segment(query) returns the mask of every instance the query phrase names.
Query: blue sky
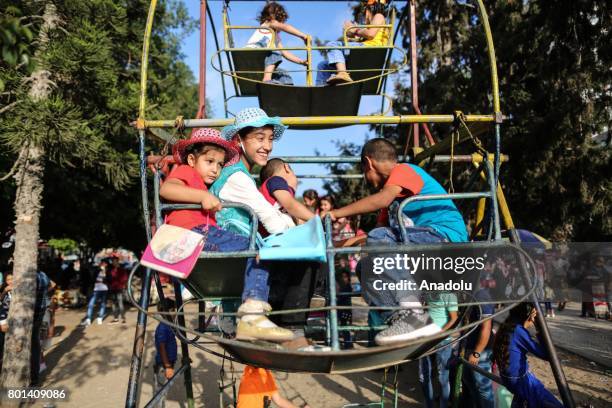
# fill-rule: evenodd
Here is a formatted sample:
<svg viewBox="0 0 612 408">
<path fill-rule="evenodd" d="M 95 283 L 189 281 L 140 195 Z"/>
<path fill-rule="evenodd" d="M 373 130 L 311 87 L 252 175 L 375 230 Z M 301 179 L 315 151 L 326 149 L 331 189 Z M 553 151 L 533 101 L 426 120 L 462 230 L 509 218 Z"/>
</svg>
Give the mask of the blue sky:
<svg viewBox="0 0 612 408">
<path fill-rule="evenodd" d="M 350 2 L 282 2 L 290 16 L 288 22 L 307 34 L 325 40 L 335 40 L 342 34 L 342 22 L 351 19 Z M 368 126 L 359 125 L 329 130 L 288 130 L 280 141 L 275 142 L 273 156 L 313 155 L 317 149 L 324 155 L 337 155 L 334 141 L 342 140 L 361 144 L 369 133 Z M 215 52 L 215 47 L 211 25 L 207 23 L 207 76 L 206 93 L 208 100 L 212 102 L 214 117 L 224 117 L 222 88 L 220 74 L 213 69 L 210 61 Z M 230 4 L 230 20 L 232 25 L 257 25 L 256 16 L 265 3 L 261 2 L 236 2 Z M 182 43 L 182 51 L 186 56 L 186 62 L 197 78 L 199 59 L 199 30 L 187 36 Z M 221 45 L 223 48 L 222 16 L 221 11 L 223 2 L 214 1 L 209 3 Z M 380 110 L 380 97 L 362 97 L 359 114 L 370 114 Z M 258 106 L 257 98 L 231 98 L 228 109 L 234 113 L 245 107 Z M 292 165 L 298 175 L 311 173 L 324 174 L 328 171 L 320 165 L 298 165 Z M 305 179 L 299 184 L 298 195 L 306 188 L 320 188 L 322 181 L 315 179 Z M 199 19 L 199 0 L 185 0 L 189 13 L 194 19 Z M 237 45 L 246 43 L 252 31 L 236 30 L 233 34 Z M 299 39 L 283 33 L 283 44 L 287 46 L 304 44 Z M 304 83 L 305 73 L 291 73 L 296 84 Z M 289 70 L 297 69 L 297 65 L 284 61 L 281 66 Z M 226 86 L 229 95 L 234 93 L 228 76 L 225 76 Z M 391 91 L 393 81 L 388 81 L 388 92 Z M 316 64 L 320 59 L 320 55 L 313 55 Z M 305 53 L 295 52 L 304 58 Z"/>
</svg>

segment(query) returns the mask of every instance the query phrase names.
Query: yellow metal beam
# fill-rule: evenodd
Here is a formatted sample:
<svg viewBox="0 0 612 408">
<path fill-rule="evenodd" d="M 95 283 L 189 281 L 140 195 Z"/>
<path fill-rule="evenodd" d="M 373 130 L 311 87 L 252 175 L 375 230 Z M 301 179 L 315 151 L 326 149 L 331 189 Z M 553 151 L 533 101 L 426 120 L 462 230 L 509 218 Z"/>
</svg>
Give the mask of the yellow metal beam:
<svg viewBox="0 0 612 408">
<path fill-rule="evenodd" d="M 146 23 L 145 30 L 141 63 L 141 78 L 140 89 L 139 112 L 138 124 L 143 122 L 145 117 L 146 103 L 147 77 L 149 49 L 153 23 L 157 0 L 151 0 Z"/>
<path fill-rule="evenodd" d="M 374 115 L 368 116 L 324 116 L 302 117 L 285 117 L 281 118 L 283 124 L 291 126 L 292 125 L 308 126 L 327 125 L 386 124 L 392 125 L 394 124 L 413 123 L 452 123 L 456 118 L 452 115 L 411 115 L 389 116 Z M 203 127 L 221 127 L 233 123 L 233 119 L 221 118 L 212 118 L 210 119 L 185 119 L 184 124 L 186 128 Z M 175 119 L 170 120 L 149 120 L 145 121 L 145 127 L 152 128 L 171 128 L 175 126 Z M 467 122 L 494 122 L 495 118 L 494 115 L 466 115 L 464 120 Z"/>
</svg>

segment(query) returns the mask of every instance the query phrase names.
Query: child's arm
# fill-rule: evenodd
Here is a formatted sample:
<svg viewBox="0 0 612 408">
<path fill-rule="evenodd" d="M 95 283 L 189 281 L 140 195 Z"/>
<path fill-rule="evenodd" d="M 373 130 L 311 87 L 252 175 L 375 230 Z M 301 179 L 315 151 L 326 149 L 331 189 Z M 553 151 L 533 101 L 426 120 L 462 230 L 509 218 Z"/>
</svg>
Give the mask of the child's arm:
<svg viewBox="0 0 612 408">
<path fill-rule="evenodd" d="M 350 32 L 352 37 L 357 36 L 363 38 L 361 39 L 369 40 L 373 39 L 381 28 L 379 27 L 373 27 L 369 28 L 355 28 L 348 31 Z M 386 23 L 384 16 L 381 14 L 376 14 L 373 18 L 369 25 L 385 25 Z"/>
<path fill-rule="evenodd" d="M 173 366 L 168 357 L 166 350 L 165 343 L 161 341 L 159 348 L 159 352 L 165 372 L 165 375 L 166 379 L 171 379 L 174 374 Z"/>
<path fill-rule="evenodd" d="M 302 65 L 307 65 L 307 61 L 300 58 L 291 52 L 287 50 L 280 50 L 281 54 L 288 60 L 297 64 Z M 283 48 L 282 42 L 278 38 L 277 43 L 277 48 Z"/>
<path fill-rule="evenodd" d="M 201 204 L 204 210 L 218 211 L 222 209 L 222 206 L 220 200 L 208 191 L 192 188 L 185 185 L 181 180 L 173 178 L 168 178 L 162 185 L 160 189 L 160 196 L 166 200 L 181 203 L 186 203 Z"/>
<path fill-rule="evenodd" d="M 307 221 L 314 217 L 316 215 L 311 211 L 302 203 L 295 199 L 292 194 L 285 190 L 279 190 L 275 190 L 272 194 L 278 202 L 282 208 L 286 210 L 288 214 L 295 218 Z"/>
<path fill-rule="evenodd" d="M 533 354 L 539 358 L 544 360 L 548 360 L 548 355 L 545 350 L 541 347 L 539 343 L 533 340 L 527 330 L 519 327 L 515 331 L 517 338 L 517 342 L 518 346 L 528 352 Z"/>
<path fill-rule="evenodd" d="M 388 207 L 402 190 L 402 187 L 395 185 L 389 185 L 384 187 L 381 191 L 357 201 L 339 209 L 335 209 L 327 213 L 320 213 L 322 219 L 328 214 L 334 219 L 369 213 Z"/>
<path fill-rule="evenodd" d="M 288 400 L 285 398 L 281 396 L 279 392 L 274 392 L 272 395 L 272 401 L 280 408 L 298 408 Z"/>
<path fill-rule="evenodd" d="M 275 20 L 269 21 L 269 27 L 274 29 L 277 31 L 282 31 L 300 38 L 305 42 L 307 41 L 308 35 L 302 32 L 296 28 L 289 24 L 280 22 Z"/>
</svg>

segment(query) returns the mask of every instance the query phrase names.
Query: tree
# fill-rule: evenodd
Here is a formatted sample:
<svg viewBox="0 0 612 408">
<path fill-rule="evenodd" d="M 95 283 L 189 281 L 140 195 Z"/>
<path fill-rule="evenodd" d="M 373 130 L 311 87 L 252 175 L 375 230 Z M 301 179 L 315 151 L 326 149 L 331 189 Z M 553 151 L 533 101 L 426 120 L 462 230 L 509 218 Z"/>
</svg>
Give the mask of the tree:
<svg viewBox="0 0 612 408">
<path fill-rule="evenodd" d="M 11 2 L 14 14 L 28 23 L 36 40 L 25 48 L 33 50 L 34 69 L 29 73 L 21 64 L 0 63 L 0 78 L 8 91 L 0 95 L 4 108 L 0 115 L 0 141 L 7 151 L 1 157 L 16 157 L 13 173 L 17 238 L 14 253 L 16 286 L 10 312 L 6 350 L 1 382 L 4 386 L 23 387 L 29 384 L 29 355 L 39 228 L 39 220 L 48 226 L 69 225 L 53 233 L 64 236 L 62 229 L 82 230 L 81 235 L 64 234 L 80 240 L 83 236 L 90 240 L 95 233 L 103 237 L 122 236 L 116 225 L 126 216 L 132 217 L 133 233 L 142 231 L 141 216 L 133 217 L 138 210 L 138 201 L 128 194 L 138 191 L 134 182 L 138 173 L 135 133 L 128 124 L 137 116 L 140 58 L 147 6 L 144 2 L 124 2 L 117 0 L 94 0 L 87 2 L 75 2 L 66 0 L 18 2 L 0 0 L 2 10 Z M 157 23 L 151 39 L 151 51 L 157 57 L 150 62 L 149 115 L 189 114 L 196 111 L 195 86 L 193 77 L 182 60 L 179 47 L 180 36 L 193 27 L 182 2 L 164 1 L 158 5 Z M 72 220 L 60 207 L 68 201 L 81 208 L 78 219 Z M 60 212 L 65 216 L 58 221 L 47 219 L 42 211 L 43 203 L 56 214 Z M 45 182 L 50 193 L 61 192 L 52 203 L 43 196 Z M 133 211 L 114 217 L 113 211 L 126 208 Z M 94 223 L 104 219 L 112 221 L 98 227 Z M 76 200 L 71 197 L 76 189 L 81 194 Z"/>
</svg>

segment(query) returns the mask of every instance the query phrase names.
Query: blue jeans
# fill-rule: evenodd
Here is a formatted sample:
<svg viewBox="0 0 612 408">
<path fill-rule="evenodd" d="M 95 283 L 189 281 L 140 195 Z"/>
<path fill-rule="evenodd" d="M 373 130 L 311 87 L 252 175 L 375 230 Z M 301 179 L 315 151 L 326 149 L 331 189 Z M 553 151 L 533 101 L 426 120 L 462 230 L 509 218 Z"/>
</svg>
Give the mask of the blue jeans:
<svg viewBox="0 0 612 408">
<path fill-rule="evenodd" d="M 492 380 L 466 367 L 463 371 L 463 381 L 469 390 L 473 402 L 478 404 L 477 406 L 481 408 L 495 408 L 495 400 L 492 387 Z M 486 371 L 491 372 L 492 363 L 491 358 L 492 353 L 491 350 L 486 350 L 482 352 L 481 351 L 478 366 Z M 474 350 L 466 350 L 466 355 L 470 355 Z"/>
<path fill-rule="evenodd" d="M 98 318 L 104 318 L 106 309 L 106 305 L 107 295 L 108 291 L 94 291 L 92 296 L 89 301 L 88 306 L 87 313 L 87 317 L 90 321 L 93 317 L 95 304 L 99 301 L 100 303 L 100 307 L 98 313 Z"/>
<path fill-rule="evenodd" d="M 401 302 L 420 302 L 420 290 L 378 290 L 374 287 L 376 281 L 388 282 L 415 281 L 409 271 L 392 268 L 383 268 L 382 273 L 376 275 L 373 271 L 375 258 L 394 258 L 396 254 L 389 253 L 378 256 L 364 256 L 358 266 L 364 299 L 372 306 L 396 306 Z M 374 228 L 369 232 L 366 245 L 399 245 L 402 241 L 399 229 L 387 227 Z M 446 240 L 443 236 L 431 228 L 427 227 L 406 227 L 408 242 L 413 244 L 445 242 Z M 383 312 L 381 317 L 385 318 L 389 316 L 391 312 Z"/>
<path fill-rule="evenodd" d="M 206 240 L 203 249 L 204 251 L 225 252 L 241 251 L 247 250 L 249 246 L 249 239 L 242 235 L 237 234 L 231 231 L 227 231 L 214 226 L 201 225 L 192 229 L 194 231 L 206 236 Z M 251 299 L 267 301 L 268 299 L 270 287 L 269 282 L 269 266 L 267 262 L 258 262 L 253 258 L 248 258 L 246 268 L 244 286 L 242 300 Z"/>
<path fill-rule="evenodd" d="M 345 63 L 345 60 L 351 51 L 347 49 L 329 49 L 327 53 L 327 60 L 319 63 L 317 72 L 316 81 L 317 86 L 325 85 L 330 76 L 336 72 L 336 63 Z M 327 46 L 334 47 L 340 47 L 345 45 L 342 41 L 333 41 L 326 44 Z M 346 46 L 365 46 L 360 42 L 349 42 Z"/>
<path fill-rule="evenodd" d="M 447 346 L 435 352 L 435 357 L 438 373 L 438 377 L 441 393 L 439 399 L 440 408 L 447 408 L 451 389 L 449 379 L 449 360 L 451 359 L 453 348 L 452 346 Z M 419 359 L 419 380 L 422 387 L 425 400 L 425 407 L 430 408 L 435 407 L 435 402 L 433 388 L 433 384 L 431 376 L 432 372 L 432 364 L 433 356 L 427 356 Z M 439 345 L 448 344 L 449 340 L 446 340 Z"/>
</svg>

